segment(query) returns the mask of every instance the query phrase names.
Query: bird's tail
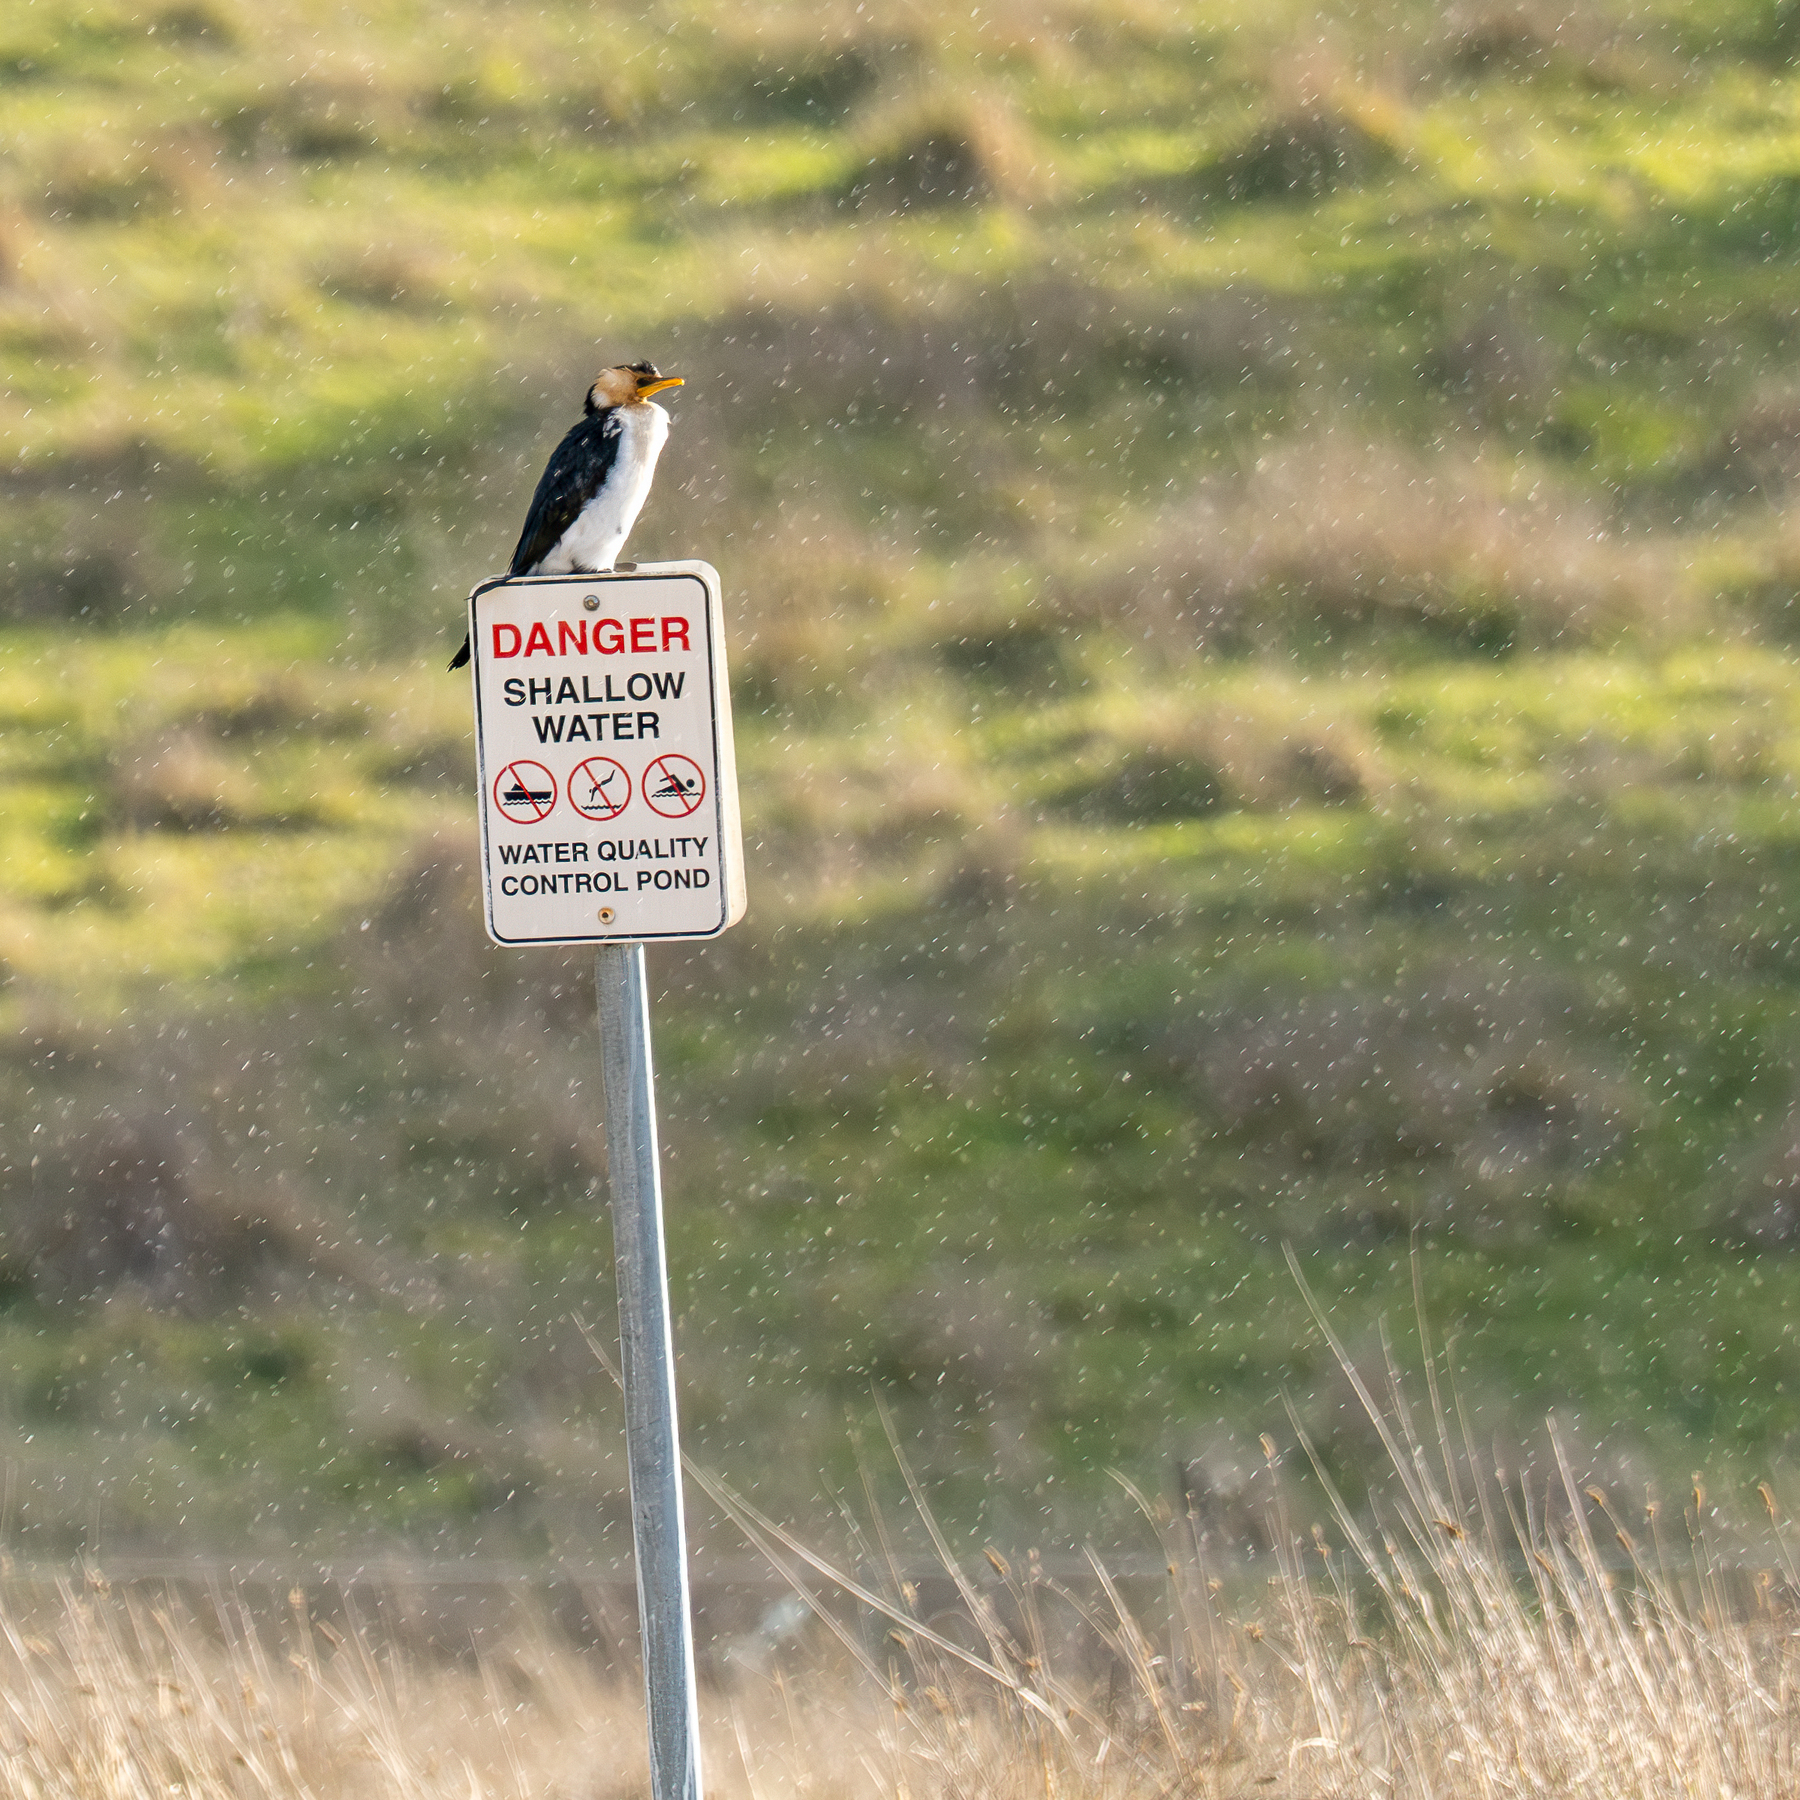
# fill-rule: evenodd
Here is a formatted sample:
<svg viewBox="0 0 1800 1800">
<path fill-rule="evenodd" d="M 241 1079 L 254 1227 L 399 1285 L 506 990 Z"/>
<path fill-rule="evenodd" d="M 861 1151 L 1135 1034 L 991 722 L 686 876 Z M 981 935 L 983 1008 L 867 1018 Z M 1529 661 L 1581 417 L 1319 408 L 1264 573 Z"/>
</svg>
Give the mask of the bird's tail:
<svg viewBox="0 0 1800 1800">
<path fill-rule="evenodd" d="M 471 655 L 471 639 L 466 635 L 462 646 L 448 665 L 449 671 L 454 671 L 463 667 L 469 663 Z"/>
</svg>

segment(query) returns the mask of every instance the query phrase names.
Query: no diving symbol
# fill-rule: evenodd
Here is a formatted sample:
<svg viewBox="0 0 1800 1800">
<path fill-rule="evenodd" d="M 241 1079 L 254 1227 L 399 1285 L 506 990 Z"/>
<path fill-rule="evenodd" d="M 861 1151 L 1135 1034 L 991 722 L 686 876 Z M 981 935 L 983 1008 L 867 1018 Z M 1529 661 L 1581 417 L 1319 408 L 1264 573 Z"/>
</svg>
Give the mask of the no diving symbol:
<svg viewBox="0 0 1800 1800">
<path fill-rule="evenodd" d="M 705 779 L 700 766 L 688 757 L 674 753 L 667 753 L 652 760 L 645 768 L 642 779 L 642 793 L 647 804 L 660 815 L 669 818 L 684 818 L 698 809 L 705 795 Z"/>
<path fill-rule="evenodd" d="M 593 757 L 578 763 L 568 779 L 568 796 L 575 809 L 586 818 L 602 822 L 612 819 L 626 807 L 631 795 L 631 780 L 626 770 L 611 758 Z"/>
<path fill-rule="evenodd" d="M 534 760 L 520 759 L 506 765 L 497 777 L 494 788 L 495 803 L 507 819 L 520 824 L 534 824 L 548 817 L 556 803 L 556 781 L 548 769 Z"/>
</svg>

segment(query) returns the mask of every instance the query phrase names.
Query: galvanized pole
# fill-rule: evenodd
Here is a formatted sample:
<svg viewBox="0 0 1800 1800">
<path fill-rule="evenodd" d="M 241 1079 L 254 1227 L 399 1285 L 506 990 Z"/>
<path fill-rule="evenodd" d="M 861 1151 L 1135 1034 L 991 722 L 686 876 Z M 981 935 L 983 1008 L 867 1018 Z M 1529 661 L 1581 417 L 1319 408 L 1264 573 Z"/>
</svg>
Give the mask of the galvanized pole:
<svg viewBox="0 0 1800 1800">
<path fill-rule="evenodd" d="M 697 1700 L 676 1410 L 675 1371 L 666 1264 L 644 948 L 634 943 L 601 946 L 596 968 L 606 1112 L 606 1135 L 619 1303 L 627 1449 L 648 1715 L 652 1800 L 701 1800 L 701 1773 Z"/>
</svg>

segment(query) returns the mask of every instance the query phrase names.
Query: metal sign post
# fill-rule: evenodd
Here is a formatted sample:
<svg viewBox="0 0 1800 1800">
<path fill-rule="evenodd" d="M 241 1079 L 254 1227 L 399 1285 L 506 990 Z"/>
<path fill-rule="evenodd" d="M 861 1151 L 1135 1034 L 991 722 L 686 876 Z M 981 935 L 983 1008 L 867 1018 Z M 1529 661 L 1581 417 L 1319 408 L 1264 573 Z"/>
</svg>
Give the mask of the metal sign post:
<svg viewBox="0 0 1800 1800">
<path fill-rule="evenodd" d="M 641 943 L 600 948 L 596 970 L 607 1125 L 607 1159 L 613 1218 L 630 1491 L 647 1706 L 653 1800 L 701 1800 L 700 1747 L 676 1405 L 674 1356 L 662 1213 L 659 1156 L 644 949 Z"/>
<path fill-rule="evenodd" d="M 469 599 L 485 911 L 489 936 L 502 945 L 594 943 L 626 1414 L 626 1440 L 645 1677 L 653 1800 L 701 1800 L 700 1747 L 644 941 L 716 937 L 745 912 L 741 840 L 718 576 L 707 564 L 678 562 L 597 575 L 508 579 L 483 584 Z"/>
</svg>

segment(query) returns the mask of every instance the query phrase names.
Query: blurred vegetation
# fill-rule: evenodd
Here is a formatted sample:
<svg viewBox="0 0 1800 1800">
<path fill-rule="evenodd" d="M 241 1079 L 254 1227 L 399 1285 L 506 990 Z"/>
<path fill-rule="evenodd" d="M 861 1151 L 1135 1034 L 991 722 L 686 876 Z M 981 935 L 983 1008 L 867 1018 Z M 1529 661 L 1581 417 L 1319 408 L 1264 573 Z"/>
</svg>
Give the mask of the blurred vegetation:
<svg viewBox="0 0 1800 1800">
<path fill-rule="evenodd" d="M 1498 1441 L 1555 1405 L 1612 1472 L 1766 1471 L 1800 1431 L 1794 1252 L 1800 1240 L 1800 635 L 1799 30 L 1788 5 L 1471 0 L 1463 5 L 792 6 L 120 5 L 21 0 L 0 21 L 1 1013 L 0 1445 L 20 1544 L 428 1544 L 584 1556 L 624 1517 L 615 1415 L 569 1317 L 610 1310 L 591 999 L 583 958 L 493 951 L 473 897 L 467 689 L 442 672 L 470 585 L 503 563 L 537 470 L 599 363 L 646 353 L 689 378 L 634 556 L 706 554 L 727 577 L 752 874 L 750 919 L 720 944 L 655 960 L 688 1421 L 699 1453 L 784 1508 L 848 1476 L 873 1391 L 889 1395 L 954 1516 L 1085 1530 L 1114 1462 L 1167 1492 L 1230 1497 L 1282 1386 L 1351 1481 L 1370 1453 L 1310 1340 L 1279 1246 L 1295 1244 L 1359 1353 L 1410 1299 L 1413 1245 L 1473 1411 Z"/>
</svg>

